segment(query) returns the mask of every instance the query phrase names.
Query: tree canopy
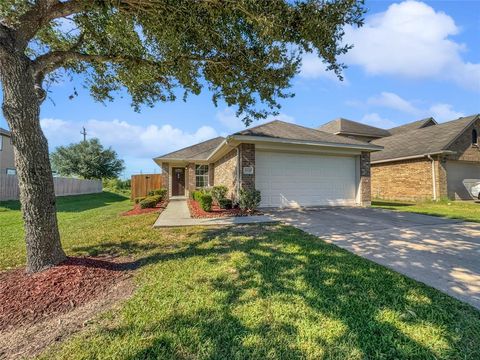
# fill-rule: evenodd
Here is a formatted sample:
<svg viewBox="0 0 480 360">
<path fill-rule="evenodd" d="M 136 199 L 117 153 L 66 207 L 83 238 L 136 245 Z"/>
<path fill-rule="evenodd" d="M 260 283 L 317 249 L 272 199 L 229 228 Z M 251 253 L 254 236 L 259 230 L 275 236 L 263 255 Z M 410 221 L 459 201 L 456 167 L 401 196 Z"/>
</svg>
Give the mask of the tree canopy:
<svg viewBox="0 0 480 360">
<path fill-rule="evenodd" d="M 266 0 L 108 0 L 98 1 L 76 0 L 63 1 L 51 0 L 24 1 L 18 0 L 4 0 L 0 6 L 1 23 L 21 30 L 23 41 L 28 41 L 27 55 L 35 62 L 35 76 L 40 90 L 43 80 L 56 81 L 61 73 L 55 70 L 63 69 L 70 73 L 82 73 L 93 97 L 101 102 L 113 99 L 116 91 L 126 87 L 136 110 L 142 104 L 152 105 L 159 101 L 174 101 L 180 88 L 185 97 L 190 93 L 198 94 L 204 86 L 213 93 L 214 104 L 222 99 L 229 105 L 236 105 L 247 123 L 258 117 L 263 117 L 279 108 L 279 99 L 293 95 L 286 90 L 290 85 L 290 80 L 299 69 L 302 52 L 316 51 L 326 63 L 328 69 L 334 71 L 340 78 L 343 64 L 337 62 L 337 56 L 344 53 L 351 47 L 341 43 L 345 24 L 362 25 L 363 1 L 345 0 L 306 0 L 302 1 Z"/>
<path fill-rule="evenodd" d="M 94 138 L 90 140 L 84 141 L 66 146 L 57 147 L 51 155 L 52 168 L 61 175 L 68 176 L 78 176 L 87 179 L 100 179 L 105 178 L 110 179 L 117 178 L 125 168 L 123 160 L 117 158 L 116 152 L 110 148 L 104 149 L 99 140 Z"/>
</svg>

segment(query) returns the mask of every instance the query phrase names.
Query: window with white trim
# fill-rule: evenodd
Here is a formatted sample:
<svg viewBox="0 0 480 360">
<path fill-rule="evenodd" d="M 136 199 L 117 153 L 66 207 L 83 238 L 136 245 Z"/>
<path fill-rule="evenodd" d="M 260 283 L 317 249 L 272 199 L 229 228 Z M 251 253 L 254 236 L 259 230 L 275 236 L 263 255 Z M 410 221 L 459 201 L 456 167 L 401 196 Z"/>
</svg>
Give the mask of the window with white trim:
<svg viewBox="0 0 480 360">
<path fill-rule="evenodd" d="M 208 165 L 196 165 L 195 167 L 196 187 L 199 188 L 208 186 Z"/>
</svg>

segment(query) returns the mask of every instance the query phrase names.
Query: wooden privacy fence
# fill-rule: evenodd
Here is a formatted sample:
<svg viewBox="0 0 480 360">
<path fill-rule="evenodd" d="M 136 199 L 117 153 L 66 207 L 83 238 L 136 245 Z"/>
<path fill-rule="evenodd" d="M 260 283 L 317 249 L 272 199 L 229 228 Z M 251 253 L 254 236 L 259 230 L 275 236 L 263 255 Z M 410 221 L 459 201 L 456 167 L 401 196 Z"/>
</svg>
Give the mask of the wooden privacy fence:
<svg viewBox="0 0 480 360">
<path fill-rule="evenodd" d="M 58 177 L 54 177 L 54 182 L 55 194 L 58 196 L 75 195 L 97 193 L 102 192 L 102 180 L 89 180 L 72 178 Z M 0 201 L 11 200 L 19 200 L 19 189 L 17 176 L 13 175 L 0 174 Z"/>
<path fill-rule="evenodd" d="M 133 199 L 137 197 L 141 197 L 146 196 L 149 191 L 157 189 L 163 187 L 165 183 L 163 174 L 141 174 L 139 175 L 132 175 L 131 180 L 131 198 Z"/>
</svg>

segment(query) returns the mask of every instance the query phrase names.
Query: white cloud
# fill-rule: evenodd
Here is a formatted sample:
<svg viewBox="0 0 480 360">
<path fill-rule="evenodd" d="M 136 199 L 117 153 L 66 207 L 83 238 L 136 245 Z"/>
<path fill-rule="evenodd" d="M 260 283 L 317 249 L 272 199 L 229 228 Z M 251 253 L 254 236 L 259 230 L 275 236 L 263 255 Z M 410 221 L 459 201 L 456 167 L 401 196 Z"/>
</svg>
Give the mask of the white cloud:
<svg viewBox="0 0 480 360">
<path fill-rule="evenodd" d="M 89 138 L 95 137 L 99 138 L 103 145 L 112 147 L 127 163 L 128 170 L 136 172 L 148 166 L 149 172 L 157 167 L 151 158 L 218 136 L 217 131 L 209 126 L 203 126 L 192 132 L 187 132 L 168 124 L 160 126 L 153 124 L 145 126 L 138 125 L 119 120 L 103 121 L 92 119 L 84 123 Z M 41 125 L 52 149 L 58 146 L 80 141 L 83 137 L 80 133 L 82 124 L 75 122 L 59 119 L 46 118 L 41 120 Z"/>
<path fill-rule="evenodd" d="M 365 115 L 364 115 L 360 121 L 362 123 L 373 126 L 381 128 L 389 128 L 397 126 L 398 125 L 394 122 L 386 118 L 382 118 L 378 113 L 369 113 Z"/>
<path fill-rule="evenodd" d="M 345 42 L 355 46 L 346 54 L 345 61 L 349 64 L 361 65 L 370 74 L 390 74 L 418 78 L 434 78 L 451 80 L 467 88 L 480 90 L 480 63 L 472 63 L 464 61 L 460 54 L 467 50 L 465 45 L 453 41 L 449 37 L 457 34 L 461 31 L 452 18 L 443 12 L 437 11 L 423 2 L 407 0 L 403 2 L 390 5 L 385 12 L 375 14 L 366 19 L 365 25 L 360 28 L 346 27 Z"/>
<path fill-rule="evenodd" d="M 344 80 L 341 82 L 333 71 L 328 71 L 327 66 L 317 54 L 313 53 L 307 53 L 303 55 L 301 67 L 299 76 L 308 79 L 313 79 L 324 78 L 336 82 L 344 84 L 349 84 L 345 77 L 345 74 L 341 74 L 344 76 Z"/>
<path fill-rule="evenodd" d="M 429 109 L 430 114 L 439 122 L 447 121 L 459 118 L 465 116 L 465 114 L 461 112 L 456 111 L 452 109 L 452 105 L 449 104 L 439 103 L 431 106 Z"/>
<path fill-rule="evenodd" d="M 398 95 L 394 93 L 388 92 L 382 92 L 381 94 L 372 97 L 367 100 L 367 104 L 376 106 L 385 107 L 397 110 L 402 112 L 411 114 L 416 115 L 420 115 L 418 114 L 422 112 L 419 109 L 412 105 L 412 103 L 402 98 Z"/>
<path fill-rule="evenodd" d="M 242 130 L 246 128 L 244 123 L 241 120 L 241 118 L 237 117 L 233 109 L 228 107 L 223 110 L 217 111 L 216 115 L 216 119 L 225 127 L 231 132 Z M 265 119 L 258 120 L 253 122 L 250 126 L 255 126 L 274 120 L 280 120 L 291 123 L 295 123 L 295 119 L 287 114 L 281 113 L 275 116 L 269 116 Z"/>
</svg>

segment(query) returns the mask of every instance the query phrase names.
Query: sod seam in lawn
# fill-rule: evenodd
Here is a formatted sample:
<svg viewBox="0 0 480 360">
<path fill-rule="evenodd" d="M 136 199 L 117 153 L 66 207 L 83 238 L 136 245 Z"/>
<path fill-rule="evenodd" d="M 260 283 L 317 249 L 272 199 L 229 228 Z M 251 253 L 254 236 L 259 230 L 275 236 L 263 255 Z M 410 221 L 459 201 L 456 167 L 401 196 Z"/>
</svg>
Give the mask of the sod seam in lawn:
<svg viewBox="0 0 480 360">
<path fill-rule="evenodd" d="M 117 253 L 134 255 L 141 263 L 134 280 L 139 285 L 134 296 L 117 311 L 112 311 L 100 317 L 85 331 L 46 352 L 42 357 L 46 359 L 186 359 L 323 359 L 473 359 L 480 358 L 480 312 L 438 291 L 318 239 L 292 227 L 279 225 L 248 225 L 221 229 L 201 228 L 151 229 L 155 215 L 143 215 L 125 218 L 117 215 L 129 208 L 129 202 L 104 201 L 104 206 L 58 215 L 68 254 L 88 254 Z M 7 212 L 11 221 L 18 210 L 0 211 L 0 221 Z M 13 264 L 15 256 L 1 254 Z"/>
</svg>

